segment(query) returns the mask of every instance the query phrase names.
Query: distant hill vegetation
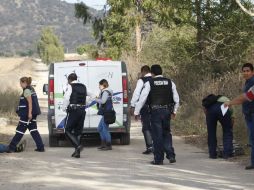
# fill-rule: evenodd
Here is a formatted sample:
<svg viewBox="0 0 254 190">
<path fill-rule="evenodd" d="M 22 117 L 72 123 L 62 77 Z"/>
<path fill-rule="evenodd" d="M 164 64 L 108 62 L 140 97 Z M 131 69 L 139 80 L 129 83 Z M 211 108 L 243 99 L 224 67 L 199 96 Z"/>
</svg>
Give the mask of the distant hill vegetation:
<svg viewBox="0 0 254 190">
<path fill-rule="evenodd" d="M 0 56 L 7 55 L 5 56 L 18 54 L 20 55 L 33 54 L 36 50 L 36 43 L 39 38 L 41 29 L 46 26 L 50 26 L 54 29 L 57 36 L 58 36 L 65 47 L 65 52 L 75 52 L 78 45 L 86 43 L 94 43 L 94 40 L 92 36 L 92 28 L 90 24 L 84 25 L 74 15 L 75 10 L 73 5 L 60 0 L 0 0 Z M 91 12 L 96 15 L 100 12 L 93 9 Z"/>
</svg>

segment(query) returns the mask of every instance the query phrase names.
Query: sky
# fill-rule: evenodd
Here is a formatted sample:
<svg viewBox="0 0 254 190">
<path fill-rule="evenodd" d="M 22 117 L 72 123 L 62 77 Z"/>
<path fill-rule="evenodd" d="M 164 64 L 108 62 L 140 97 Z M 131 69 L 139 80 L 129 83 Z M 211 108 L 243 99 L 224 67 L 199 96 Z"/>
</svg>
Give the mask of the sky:
<svg viewBox="0 0 254 190">
<path fill-rule="evenodd" d="M 106 4 L 106 0 L 79 0 L 81 3 L 81 1 L 85 3 L 87 6 L 92 7 L 98 10 L 102 10 L 104 5 Z M 75 3 L 78 1 L 76 0 L 64 0 L 67 2 L 71 3 Z"/>
</svg>

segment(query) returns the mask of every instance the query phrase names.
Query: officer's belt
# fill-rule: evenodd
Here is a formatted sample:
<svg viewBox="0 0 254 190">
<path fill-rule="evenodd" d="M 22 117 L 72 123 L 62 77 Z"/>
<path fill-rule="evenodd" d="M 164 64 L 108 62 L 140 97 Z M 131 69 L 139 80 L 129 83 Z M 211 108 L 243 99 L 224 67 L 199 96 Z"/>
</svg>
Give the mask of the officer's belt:
<svg viewBox="0 0 254 190">
<path fill-rule="evenodd" d="M 85 107 L 85 105 L 75 104 L 70 104 L 69 107 L 72 108 L 81 108 Z"/>
<path fill-rule="evenodd" d="M 151 105 L 150 108 L 153 109 L 168 109 L 171 107 L 168 105 Z"/>
</svg>

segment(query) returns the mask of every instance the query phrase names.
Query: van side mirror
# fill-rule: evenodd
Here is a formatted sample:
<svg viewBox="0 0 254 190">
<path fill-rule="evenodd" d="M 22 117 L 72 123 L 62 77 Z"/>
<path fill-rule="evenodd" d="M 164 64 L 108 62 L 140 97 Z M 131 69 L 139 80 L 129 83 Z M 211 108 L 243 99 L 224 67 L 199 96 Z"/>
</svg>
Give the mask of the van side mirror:
<svg viewBox="0 0 254 190">
<path fill-rule="evenodd" d="M 43 93 L 44 95 L 48 95 L 48 84 L 44 84 L 43 87 Z"/>
</svg>

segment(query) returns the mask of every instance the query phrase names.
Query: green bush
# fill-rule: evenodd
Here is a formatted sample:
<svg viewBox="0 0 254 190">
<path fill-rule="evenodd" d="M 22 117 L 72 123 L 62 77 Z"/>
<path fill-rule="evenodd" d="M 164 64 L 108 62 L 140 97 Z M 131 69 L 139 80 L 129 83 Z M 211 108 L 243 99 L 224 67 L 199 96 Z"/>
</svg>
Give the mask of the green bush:
<svg viewBox="0 0 254 190">
<path fill-rule="evenodd" d="M 77 52 L 79 55 L 83 55 L 84 53 L 87 54 L 88 57 L 92 59 L 93 59 L 97 58 L 99 54 L 98 52 L 99 50 L 97 46 L 92 44 L 84 44 L 86 45 L 82 45 L 77 48 Z"/>
<path fill-rule="evenodd" d="M 13 115 L 15 114 L 19 99 L 20 93 L 16 91 L 7 91 L 3 92 L 0 92 L 0 114 L 3 115 L 9 114 Z"/>
</svg>

